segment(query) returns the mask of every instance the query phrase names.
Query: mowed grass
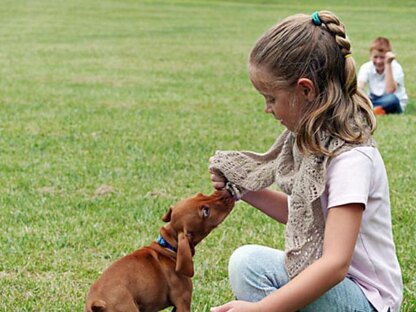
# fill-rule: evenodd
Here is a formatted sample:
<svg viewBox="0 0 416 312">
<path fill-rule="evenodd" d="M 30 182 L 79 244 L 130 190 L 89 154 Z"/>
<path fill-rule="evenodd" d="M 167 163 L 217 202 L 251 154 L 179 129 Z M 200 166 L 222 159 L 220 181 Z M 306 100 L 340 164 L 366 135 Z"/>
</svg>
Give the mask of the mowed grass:
<svg viewBox="0 0 416 312">
<path fill-rule="evenodd" d="M 390 38 L 406 75 L 406 86 L 411 100 L 404 115 L 378 118 L 377 140 L 385 161 L 390 181 L 394 233 L 405 286 L 403 312 L 416 310 L 415 248 L 416 130 L 416 62 L 414 58 L 414 27 L 416 23 L 416 9 L 414 1 L 315 1 L 311 3 L 276 1 L 190 1 L 82 0 L 66 1 L 58 0 L 20 1 L 2 0 L 0 6 L 0 311 L 82 311 L 85 297 L 90 285 L 108 265 L 118 258 L 157 238 L 162 216 L 175 201 L 198 192 L 211 193 L 211 187 L 207 170 L 208 159 L 217 149 L 266 151 L 283 128 L 263 113 L 263 101 L 250 84 L 246 72 L 247 55 L 254 42 L 266 29 L 285 16 L 300 12 L 310 13 L 317 9 L 329 9 L 335 12 L 346 25 L 357 64 L 366 61 L 368 44 L 374 37 L 382 35 Z M 227 261 L 233 250 L 242 244 L 255 243 L 283 248 L 283 227 L 240 202 L 224 223 L 198 246 L 194 259 L 196 272 L 194 279 L 193 311 L 209 311 L 210 307 L 233 299 L 227 279 Z"/>
</svg>

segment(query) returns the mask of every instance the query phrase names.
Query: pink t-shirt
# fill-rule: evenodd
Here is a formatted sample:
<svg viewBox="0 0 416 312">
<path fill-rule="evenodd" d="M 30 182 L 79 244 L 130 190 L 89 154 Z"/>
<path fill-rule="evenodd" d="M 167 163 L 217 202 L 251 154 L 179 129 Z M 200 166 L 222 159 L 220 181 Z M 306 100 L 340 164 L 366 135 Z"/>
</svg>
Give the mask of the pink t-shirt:
<svg viewBox="0 0 416 312">
<path fill-rule="evenodd" d="M 384 163 L 378 150 L 373 147 L 358 147 L 333 158 L 327 168 L 327 182 L 325 192 L 320 198 L 325 218 L 329 208 L 352 203 L 361 203 L 365 205 L 362 221 L 348 275 L 354 282 L 358 284 L 368 299 L 379 312 L 385 312 L 390 308 L 390 312 L 399 312 L 403 294 L 402 278 L 392 235 L 392 227 L 389 194 L 388 181 Z"/>
</svg>

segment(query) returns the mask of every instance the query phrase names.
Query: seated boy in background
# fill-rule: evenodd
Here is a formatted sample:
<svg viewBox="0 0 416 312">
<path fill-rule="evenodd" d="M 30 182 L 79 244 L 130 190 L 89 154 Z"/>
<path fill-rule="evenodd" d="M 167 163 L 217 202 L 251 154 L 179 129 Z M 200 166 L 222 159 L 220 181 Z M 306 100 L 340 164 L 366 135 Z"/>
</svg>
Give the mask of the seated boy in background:
<svg viewBox="0 0 416 312">
<path fill-rule="evenodd" d="M 392 51 L 391 45 L 388 39 L 383 37 L 378 37 L 370 44 L 370 61 L 362 65 L 359 71 L 357 79 L 359 88 L 364 90 L 368 85 L 368 94 L 373 105 L 375 114 L 380 115 L 394 113 L 403 113 L 408 99 L 405 89 L 404 82 L 404 74 L 401 65 L 395 59 L 395 55 Z"/>
</svg>

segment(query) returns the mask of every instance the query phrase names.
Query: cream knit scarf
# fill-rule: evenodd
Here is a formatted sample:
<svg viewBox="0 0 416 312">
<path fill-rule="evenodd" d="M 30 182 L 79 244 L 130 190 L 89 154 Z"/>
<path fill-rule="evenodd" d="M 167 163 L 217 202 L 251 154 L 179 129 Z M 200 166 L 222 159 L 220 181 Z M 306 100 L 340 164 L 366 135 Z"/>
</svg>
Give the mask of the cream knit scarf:
<svg viewBox="0 0 416 312">
<path fill-rule="evenodd" d="M 245 151 L 217 151 L 210 163 L 210 169 L 224 176 L 238 191 L 240 196 L 249 191 L 256 191 L 267 187 L 276 182 L 282 191 L 290 195 L 288 220 L 285 231 L 285 251 L 286 255 L 285 264 L 289 277 L 293 278 L 322 255 L 325 222 L 320 202 L 320 197 L 325 190 L 326 182 L 326 170 L 330 156 L 302 155 L 295 144 L 295 135 L 287 129 L 277 140 L 267 152 L 263 154 Z M 347 144 L 343 140 L 320 133 L 320 144 L 336 155 L 358 146 L 354 144 Z M 371 138 L 365 143 L 359 145 L 375 145 Z"/>
</svg>

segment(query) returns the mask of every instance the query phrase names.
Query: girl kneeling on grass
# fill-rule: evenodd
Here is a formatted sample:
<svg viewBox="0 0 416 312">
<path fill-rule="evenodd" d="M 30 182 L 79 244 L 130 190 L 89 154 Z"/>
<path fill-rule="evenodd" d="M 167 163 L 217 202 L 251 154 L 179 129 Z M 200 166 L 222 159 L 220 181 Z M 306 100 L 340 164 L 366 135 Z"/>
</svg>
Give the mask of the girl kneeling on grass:
<svg viewBox="0 0 416 312">
<path fill-rule="evenodd" d="M 234 252 L 229 262 L 229 277 L 236 300 L 210 310 L 215 312 L 266 311 L 399 311 L 402 298 L 402 278 L 393 240 L 387 175 L 383 161 L 371 136 L 376 127 L 370 100 L 357 88 L 356 69 L 350 50 L 350 42 L 346 35 L 344 26 L 332 12 L 320 11 L 311 16 L 297 15 L 286 18 L 263 35 L 252 50 L 249 61 L 249 72 L 252 83 L 266 101 L 265 112 L 271 114 L 287 128 L 267 153 L 218 151 L 210 160 L 211 179 L 214 187 L 220 190 L 229 181 L 238 197 L 285 225 L 285 252 L 262 246 L 250 245 L 241 247 Z M 267 189 L 275 181 L 282 191 Z"/>
</svg>

